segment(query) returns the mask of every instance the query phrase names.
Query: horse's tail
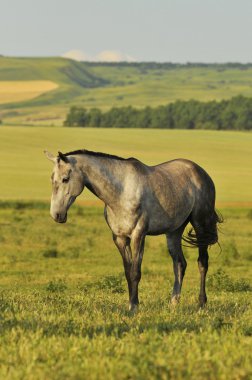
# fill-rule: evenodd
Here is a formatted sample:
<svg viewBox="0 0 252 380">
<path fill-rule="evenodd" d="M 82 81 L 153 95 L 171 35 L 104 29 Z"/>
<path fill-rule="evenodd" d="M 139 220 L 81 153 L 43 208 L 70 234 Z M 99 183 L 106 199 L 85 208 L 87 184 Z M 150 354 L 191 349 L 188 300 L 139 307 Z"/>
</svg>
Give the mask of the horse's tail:
<svg viewBox="0 0 252 380">
<path fill-rule="evenodd" d="M 187 235 L 182 237 L 183 241 L 188 244 L 189 247 L 196 247 L 207 246 L 212 245 L 218 242 L 218 224 L 223 223 L 224 219 L 220 212 L 214 209 L 213 208 L 213 212 L 209 215 L 202 216 L 198 218 L 193 217 L 189 219 L 193 226 L 187 233 Z"/>
</svg>

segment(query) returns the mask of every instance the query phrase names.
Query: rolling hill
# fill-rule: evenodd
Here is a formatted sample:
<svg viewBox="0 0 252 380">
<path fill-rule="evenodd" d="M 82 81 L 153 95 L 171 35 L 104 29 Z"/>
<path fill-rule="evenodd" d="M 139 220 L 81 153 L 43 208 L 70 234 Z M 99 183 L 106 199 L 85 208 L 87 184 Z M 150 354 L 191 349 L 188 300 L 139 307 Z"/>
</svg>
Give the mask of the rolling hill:
<svg viewBox="0 0 252 380">
<path fill-rule="evenodd" d="M 195 99 L 203 101 L 226 99 L 239 94 L 252 97 L 252 65 L 232 64 L 200 64 L 144 63 L 101 63 L 79 62 L 63 58 L 18 58 L 0 57 L 0 118 L 5 124 L 42 125 L 61 125 L 70 106 L 75 105 L 89 108 L 96 107 L 103 109 L 108 109 L 114 106 L 124 106 L 131 105 L 135 107 L 155 106 L 172 102 L 178 99 L 184 100 Z M 34 81 L 38 81 L 42 84 L 50 82 L 54 84 L 54 89 L 38 91 L 27 97 L 27 85 L 34 86 Z M 5 91 L 7 87 L 13 87 L 14 81 L 18 86 L 18 97 L 15 90 L 7 96 Z M 22 84 L 24 89 L 22 93 Z"/>
</svg>

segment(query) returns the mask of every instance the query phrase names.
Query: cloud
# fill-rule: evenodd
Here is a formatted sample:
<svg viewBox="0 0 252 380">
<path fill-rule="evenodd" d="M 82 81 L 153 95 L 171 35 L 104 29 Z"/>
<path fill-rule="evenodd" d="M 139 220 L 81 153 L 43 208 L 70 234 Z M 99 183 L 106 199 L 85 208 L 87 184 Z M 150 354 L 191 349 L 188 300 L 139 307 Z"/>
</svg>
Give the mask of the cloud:
<svg viewBox="0 0 252 380">
<path fill-rule="evenodd" d="M 99 54 L 95 56 L 95 60 L 97 61 L 110 62 L 118 62 L 125 61 L 129 62 L 136 61 L 134 58 L 126 54 L 116 51 L 105 50 L 105 51 L 100 52 Z"/>
<path fill-rule="evenodd" d="M 83 52 L 84 51 L 78 50 L 70 50 L 62 55 L 62 57 L 69 58 L 78 61 L 83 61 L 104 62 L 120 62 L 124 61 L 129 62 L 134 62 L 137 60 L 136 59 L 129 55 L 123 53 L 119 51 L 110 50 L 106 50 L 101 52 L 96 55 L 92 56 Z"/>
</svg>

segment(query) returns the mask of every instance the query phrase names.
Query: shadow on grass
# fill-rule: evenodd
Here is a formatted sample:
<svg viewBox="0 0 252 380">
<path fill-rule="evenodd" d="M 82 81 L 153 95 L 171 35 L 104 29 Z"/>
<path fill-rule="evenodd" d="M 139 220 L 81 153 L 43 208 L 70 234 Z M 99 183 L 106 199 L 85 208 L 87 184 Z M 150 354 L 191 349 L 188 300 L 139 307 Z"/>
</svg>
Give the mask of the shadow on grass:
<svg viewBox="0 0 252 380">
<path fill-rule="evenodd" d="M 19 329 L 26 332 L 35 332 L 39 330 L 43 332 L 43 335 L 48 337 L 55 336 L 68 336 L 87 337 L 92 339 L 100 335 L 104 335 L 108 337 L 112 336 L 118 338 L 122 338 L 125 334 L 130 333 L 134 335 L 138 335 L 148 331 L 152 331 L 161 334 L 168 334 L 175 331 L 200 332 L 201 326 L 194 322 L 179 322 L 179 321 L 137 324 L 137 326 L 130 325 L 125 322 L 119 323 L 112 323 L 104 325 L 91 325 L 85 326 L 71 319 L 59 323 L 55 322 L 32 320 L 19 320 L 15 318 L 0 321 L 0 327 L 1 335 L 14 329 Z"/>
<path fill-rule="evenodd" d="M 0 334 L 2 335 L 16 329 L 26 332 L 32 332 L 41 331 L 44 336 L 54 336 L 67 337 L 72 336 L 94 338 L 101 335 L 108 337 L 112 336 L 119 339 L 128 334 L 138 336 L 143 333 L 149 333 L 165 335 L 175 332 L 199 334 L 203 331 L 210 330 L 219 332 L 233 327 L 233 322 L 249 311 L 250 304 L 244 295 L 243 302 L 237 302 L 236 297 L 224 303 L 220 300 L 210 301 L 206 308 L 202 309 L 191 299 L 189 303 L 183 302 L 175 308 L 170 305 L 167 298 L 156 300 L 141 304 L 139 313 L 132 314 L 126 310 L 126 305 L 117 303 L 110 298 L 110 302 L 104 298 L 92 301 L 88 298 L 73 299 L 62 292 L 44 292 L 43 297 L 39 294 L 34 294 L 30 298 L 25 295 L 10 297 L 9 292 L 2 292 L 0 299 Z M 251 336 L 252 326 L 247 321 L 245 314 L 245 322 L 239 325 L 239 332 L 244 335 Z M 39 310 L 42 305 L 47 305 L 46 314 L 40 313 Z M 24 314 L 25 310 L 29 313 L 25 319 Z M 31 316 L 33 310 L 37 312 Z"/>
<path fill-rule="evenodd" d="M 138 336 L 146 332 L 155 334 L 166 335 L 175 332 L 200 334 L 202 331 L 209 330 L 220 332 L 220 331 L 229 329 L 233 327 L 232 321 L 226 322 L 225 317 L 218 314 L 211 319 L 207 318 L 192 318 L 187 320 L 181 319 L 174 314 L 170 320 L 164 321 L 150 322 L 139 321 L 133 317 L 132 319 L 124 317 L 121 322 L 98 324 L 90 324 L 90 320 L 85 326 L 85 321 L 80 321 L 70 318 L 60 322 L 45 321 L 38 319 L 19 319 L 14 316 L 5 319 L 0 317 L 0 331 L 1 335 L 15 329 L 21 330 L 24 332 L 31 332 L 42 331 L 43 336 L 49 337 L 53 336 L 68 337 L 72 336 L 81 337 L 87 337 L 94 340 L 97 336 L 103 335 L 107 337 L 114 337 L 119 339 L 128 334 L 134 336 Z M 242 334 L 250 336 L 252 326 L 246 326 L 245 331 L 243 327 L 240 329 Z"/>
</svg>

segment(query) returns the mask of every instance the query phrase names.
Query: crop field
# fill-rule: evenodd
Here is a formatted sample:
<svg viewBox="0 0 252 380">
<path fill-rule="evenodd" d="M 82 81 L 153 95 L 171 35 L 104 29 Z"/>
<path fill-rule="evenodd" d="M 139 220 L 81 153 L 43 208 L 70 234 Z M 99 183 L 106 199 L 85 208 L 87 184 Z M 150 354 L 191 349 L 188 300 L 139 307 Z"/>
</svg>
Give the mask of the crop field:
<svg viewBox="0 0 252 380">
<path fill-rule="evenodd" d="M 89 108 L 98 107 L 104 110 L 111 108 L 131 105 L 135 107 L 156 106 L 173 102 L 179 99 L 184 100 L 194 99 L 204 101 L 227 99 L 237 95 L 252 96 L 252 66 L 243 66 L 213 65 L 198 67 L 187 65 L 175 67 L 154 66 L 149 63 L 137 65 L 112 65 L 78 62 L 58 57 L 52 58 L 20 58 L 0 57 L 0 91 L 0 118 L 6 123 L 16 125 L 62 125 L 69 108 L 73 105 Z M 5 82 L 9 86 L 12 81 L 16 83 L 21 82 L 18 86 L 22 87 L 22 81 L 43 81 L 52 82 L 58 86 L 54 91 L 49 91 L 32 99 L 28 98 L 26 87 L 23 87 L 24 91 L 12 96 L 5 91 Z M 34 97 L 31 93 L 29 96 Z"/>
<path fill-rule="evenodd" d="M 57 84 L 50 81 L 39 81 L 36 80 L 32 81 L 0 81 L 0 104 L 16 102 L 22 101 L 29 100 L 47 92 L 55 89 L 59 86 Z"/>
<path fill-rule="evenodd" d="M 0 126 L 0 330 L 0 378 L 9 380 L 116 379 L 209 379 L 248 380 L 252 378 L 252 338 L 251 307 L 252 283 L 252 202 L 251 198 L 252 178 L 252 134 L 247 132 L 192 131 L 174 130 L 129 130 L 76 128 L 20 127 Z M 173 278 L 172 261 L 167 252 L 164 236 L 147 237 L 140 287 L 140 309 L 133 315 L 128 312 L 128 297 L 121 258 L 113 243 L 111 233 L 104 220 L 102 206 L 86 189 L 70 210 L 67 224 L 54 223 L 49 214 L 51 164 L 42 153 L 45 148 L 55 153 L 59 150 L 64 152 L 81 148 L 115 154 L 125 157 L 134 156 L 151 165 L 178 157 L 182 157 L 194 160 L 207 170 L 214 180 L 217 190 L 217 205 L 224 218 L 219 235 L 221 248 L 217 245 L 209 249 L 210 263 L 207 282 L 208 304 L 203 310 L 198 308 L 199 276 L 197 265 L 197 250 L 183 247 L 188 264 L 180 304 L 174 308 L 170 303 Z"/>
</svg>

